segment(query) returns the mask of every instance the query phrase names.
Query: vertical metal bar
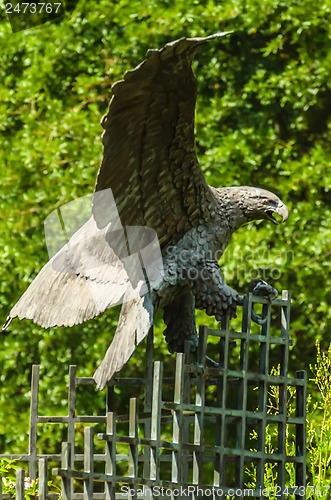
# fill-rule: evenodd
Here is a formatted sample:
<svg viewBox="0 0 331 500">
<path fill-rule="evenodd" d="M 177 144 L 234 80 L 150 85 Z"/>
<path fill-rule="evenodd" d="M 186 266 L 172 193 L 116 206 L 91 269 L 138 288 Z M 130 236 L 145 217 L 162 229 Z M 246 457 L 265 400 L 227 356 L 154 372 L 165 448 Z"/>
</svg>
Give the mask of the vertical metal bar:
<svg viewBox="0 0 331 500">
<path fill-rule="evenodd" d="M 196 398 L 195 402 L 196 406 L 200 407 L 200 411 L 195 411 L 194 428 L 194 443 L 199 449 L 199 451 L 193 451 L 193 484 L 201 484 L 202 480 L 202 475 L 203 453 L 202 449 L 203 445 L 204 429 L 204 416 L 205 400 L 206 378 L 205 373 L 203 369 L 203 373 L 197 378 L 196 394 Z M 207 334 L 208 330 L 207 326 L 201 326 L 199 329 L 199 340 L 197 358 L 197 363 L 205 369 L 206 365 Z M 196 497 L 194 493 L 193 498 Z"/>
<path fill-rule="evenodd" d="M 267 416 L 268 381 L 269 371 L 269 356 L 270 334 L 271 305 L 263 305 L 262 312 L 262 316 L 267 318 L 266 323 L 262 326 L 262 330 L 261 334 L 265 337 L 265 341 L 261 342 L 260 349 L 260 356 L 258 372 L 263 377 L 258 384 L 258 411 L 260 418 L 257 425 L 258 431 L 258 438 L 257 447 L 259 457 L 256 468 L 256 488 L 264 488 L 264 477 L 266 461 L 266 455 L 265 446 L 266 438 Z"/>
<path fill-rule="evenodd" d="M 280 487 L 280 491 L 283 492 L 285 487 L 286 477 L 286 463 L 287 459 L 286 450 L 286 434 L 287 412 L 287 383 L 286 381 L 279 384 L 279 415 L 282 417 L 278 424 L 278 452 L 283 458 L 278 462 L 277 485 Z M 287 302 L 286 304 L 281 306 L 281 337 L 282 341 L 281 348 L 280 370 L 279 377 L 287 377 L 288 371 L 289 349 L 289 313 L 290 309 L 289 294 L 287 290 L 282 290 L 282 300 Z M 283 495 L 280 498 L 281 500 L 286 497 Z"/>
<path fill-rule="evenodd" d="M 113 440 L 106 440 L 105 445 L 105 453 L 106 457 L 105 466 L 105 474 L 112 476 L 111 481 L 107 481 L 105 486 L 106 488 L 106 500 L 115 500 L 116 471 L 116 420 L 114 412 L 107 412 L 107 420 L 106 431 L 107 435 L 111 436 Z"/>
<path fill-rule="evenodd" d="M 282 290 L 282 300 L 287 302 L 285 305 L 281 307 L 281 337 L 284 342 L 281 346 L 281 352 L 280 375 L 283 376 L 287 376 L 288 368 L 289 352 L 290 330 L 290 294 L 288 290 Z"/>
<path fill-rule="evenodd" d="M 224 358 L 223 356 L 224 364 L 223 369 L 222 400 L 221 407 L 222 405 L 221 424 L 220 447 L 220 453 L 219 457 L 220 461 L 219 466 L 219 477 L 220 483 L 225 485 L 226 481 L 226 472 L 227 460 L 225 455 L 224 450 L 226 446 L 226 437 L 228 432 L 227 425 L 227 402 L 228 380 L 229 352 L 229 342 L 230 320 L 229 316 L 224 316 L 222 319 L 222 328 L 225 332 L 224 345 Z"/>
<path fill-rule="evenodd" d="M 94 435 L 93 428 L 89 427 L 86 427 L 84 433 L 84 472 L 89 473 L 88 477 L 84 481 L 84 500 L 93 500 L 93 488 L 94 466 L 94 441 L 93 439 Z"/>
<path fill-rule="evenodd" d="M 159 480 L 159 452 L 161 409 L 162 387 L 162 365 L 160 361 L 156 361 L 154 364 L 153 391 L 152 402 L 151 425 L 151 440 L 153 444 L 150 451 L 150 479 Z"/>
<path fill-rule="evenodd" d="M 69 370 L 69 381 L 68 404 L 68 432 L 67 437 L 68 441 L 71 445 L 71 455 L 72 453 L 71 459 L 72 461 L 71 464 L 72 469 L 74 465 L 74 445 L 75 423 L 75 415 L 76 393 L 76 365 L 70 365 Z"/>
<path fill-rule="evenodd" d="M 253 294 L 249 293 L 245 296 L 244 301 L 243 307 L 242 328 L 242 332 L 245 333 L 250 333 L 251 323 L 252 302 L 252 295 Z"/>
<path fill-rule="evenodd" d="M 300 419 L 302 423 L 296 425 L 296 458 L 301 458 L 302 461 L 296 461 L 296 485 L 305 487 L 306 469 L 306 413 L 307 391 L 307 375 L 305 371 L 297 371 L 297 379 L 304 380 L 304 385 L 297 385 L 296 390 L 296 417 Z M 299 500 L 299 498 L 306 498 L 306 494 L 303 496 L 296 494 L 294 499 Z"/>
<path fill-rule="evenodd" d="M 115 411 L 115 383 L 107 384 L 106 389 L 106 428 L 105 430 L 108 434 L 108 424 L 109 426 L 110 413 Z M 109 464 L 110 459 L 109 454 L 110 444 L 106 440 L 105 451 L 105 474 L 108 470 L 112 470 Z M 111 500 L 109 499 L 114 498 L 109 495 L 115 495 L 115 492 L 111 493 L 112 487 L 109 482 L 105 482 L 104 487 L 105 500 Z"/>
<path fill-rule="evenodd" d="M 47 463 L 47 459 L 45 458 L 40 458 L 38 462 L 39 466 L 39 500 L 45 500 L 47 499 L 48 487 L 48 478 Z"/>
<path fill-rule="evenodd" d="M 71 444 L 67 442 L 62 442 L 61 463 L 61 468 L 67 471 L 66 475 L 62 477 L 62 494 L 61 496 L 63 500 L 70 500 L 73 498 L 71 485 L 72 483 L 72 478 L 70 477 L 71 467 Z"/>
<path fill-rule="evenodd" d="M 70 468 L 74 470 L 75 454 L 75 416 L 76 394 L 76 365 L 70 365 L 69 370 L 69 380 L 68 403 L 68 425 L 67 442 L 71 444 L 70 463 Z M 73 480 L 71 477 L 70 480 L 71 496 L 73 493 Z"/>
<path fill-rule="evenodd" d="M 259 373 L 266 375 L 270 374 L 269 373 L 269 361 L 270 339 L 270 335 L 271 313 L 271 304 L 263 304 L 262 313 L 262 317 L 267 320 L 262 326 L 261 334 L 265 337 L 266 341 L 261 343 L 260 348 L 260 356 L 259 369 Z"/>
<path fill-rule="evenodd" d="M 217 402 L 217 407 L 220 408 L 220 415 L 216 415 L 216 422 L 215 445 L 220 451 L 221 449 L 222 431 L 224 423 L 225 415 L 224 417 L 223 396 L 223 387 L 224 371 L 223 374 L 217 377 L 217 386 L 216 390 Z M 217 452 L 215 455 L 214 464 L 214 473 L 213 486 L 221 486 L 221 465 L 223 460 L 221 453 Z M 226 344 L 224 336 L 222 335 L 219 341 L 219 358 L 220 370 L 224 370 L 225 362 L 225 344 Z M 221 330 L 228 330 L 229 324 L 229 318 L 223 317 L 221 324 Z M 220 498 L 217 494 L 214 499 Z"/>
<path fill-rule="evenodd" d="M 153 334 L 153 327 L 151 327 L 149 331 L 147 336 L 146 347 L 146 382 L 145 404 L 149 407 L 147 408 L 145 407 L 144 411 L 151 411 L 152 392 L 153 384 L 152 385 L 153 373 L 153 357 L 154 353 Z"/>
<path fill-rule="evenodd" d="M 0 475 L 0 500 L 4 499 L 3 498 L 3 495 L 2 490 L 3 492 L 2 483 L 2 478 Z"/>
<path fill-rule="evenodd" d="M 286 475 L 286 457 L 287 459 L 286 450 L 286 430 L 287 408 L 287 397 L 286 384 L 280 384 L 279 389 L 279 412 L 281 416 L 281 420 L 278 424 L 278 452 L 281 456 L 281 460 L 278 462 L 277 475 L 277 486 L 281 487 L 280 491 L 283 492 L 285 487 Z"/>
<path fill-rule="evenodd" d="M 146 347 L 146 372 L 145 394 L 144 409 L 145 413 L 151 415 L 152 403 L 153 377 L 153 358 L 154 352 L 153 333 L 153 327 L 151 327 L 147 336 Z M 150 477 L 150 449 L 146 446 L 144 449 L 144 458 L 143 477 L 147 479 Z M 144 437 L 150 440 L 151 434 L 151 416 L 145 420 L 144 429 Z M 144 494 L 148 499 L 150 495 L 150 489 L 144 488 Z"/>
<path fill-rule="evenodd" d="M 30 422 L 29 445 L 29 475 L 32 480 L 36 480 L 37 451 L 37 434 L 38 412 L 39 385 L 39 365 L 33 365 L 32 368 L 31 393 L 30 412 Z"/>
<path fill-rule="evenodd" d="M 114 383 L 112 384 L 107 384 L 106 397 L 106 414 L 110 412 L 115 411 L 114 392 L 115 385 Z"/>
<path fill-rule="evenodd" d="M 283 341 L 281 348 L 280 375 L 282 377 L 287 377 L 288 367 L 289 354 L 290 336 L 290 311 L 291 309 L 290 294 L 288 290 L 282 290 L 282 300 L 286 301 L 285 305 L 281 307 L 281 337 Z"/>
<path fill-rule="evenodd" d="M 189 373 L 186 369 L 186 365 L 190 364 L 190 361 L 192 345 L 187 339 L 184 343 L 184 353 L 183 376 L 183 392 L 182 403 L 186 404 L 190 404 L 191 398 L 191 391 L 192 381 L 195 379 L 194 374 Z M 189 475 L 190 463 L 189 458 L 191 453 L 184 448 L 181 448 L 181 461 L 180 465 L 181 473 L 181 481 L 185 483 L 189 482 Z M 182 443 L 189 443 L 190 439 L 190 417 L 183 414 L 182 417 L 181 440 Z"/>
<path fill-rule="evenodd" d="M 247 381 L 246 374 L 248 370 L 250 339 L 250 328 L 246 326 L 244 330 L 245 338 L 241 340 L 240 355 L 240 368 L 243 376 L 238 381 L 238 394 L 237 409 L 241 411 L 241 416 L 238 420 L 237 427 L 237 445 L 240 450 L 240 456 L 236 461 L 235 483 L 238 488 L 242 487 L 244 483 L 245 465 L 245 451 L 246 429 L 247 396 Z M 249 317 L 246 311 L 246 319 L 250 318 Z"/>
<path fill-rule="evenodd" d="M 129 445 L 129 477 L 134 479 L 131 483 L 134 494 L 129 493 L 129 498 L 133 499 L 137 498 L 137 492 L 138 480 L 137 482 L 138 474 L 138 425 L 137 402 L 137 398 L 130 398 L 129 424 L 129 437 L 133 438 L 134 442 Z"/>
<path fill-rule="evenodd" d="M 240 403 L 242 414 L 240 421 L 238 423 L 238 437 L 241 453 L 239 458 L 236 462 L 236 482 L 237 486 L 242 486 L 244 478 L 245 467 L 244 452 L 245 448 L 246 430 L 247 393 L 247 381 L 245 376 L 248 370 L 249 353 L 251 326 L 251 317 L 253 305 L 252 295 L 250 292 L 245 298 L 243 307 L 242 328 L 242 333 L 245 334 L 245 339 L 241 339 L 240 358 L 240 369 L 243 373 L 243 378 L 240 382 L 239 392 L 238 396 Z M 258 471 L 259 463 L 258 461 L 257 469 Z"/>
<path fill-rule="evenodd" d="M 281 324 L 281 334 L 282 338 L 286 338 L 289 337 L 290 323 L 290 292 L 287 290 L 282 290 L 282 300 L 287 302 L 288 303 L 284 306 L 284 310 L 282 307 Z"/>
<path fill-rule="evenodd" d="M 181 477 L 182 451 L 181 449 L 182 439 L 183 411 L 181 406 L 183 402 L 184 378 L 184 353 L 178 353 L 176 357 L 175 385 L 174 394 L 174 403 L 180 407 L 174 410 L 173 415 L 173 435 L 172 439 L 173 443 L 178 444 L 178 451 L 172 451 L 172 461 L 171 482 L 180 483 L 182 479 Z"/>
<path fill-rule="evenodd" d="M 16 471 L 16 500 L 25 500 L 25 488 L 24 486 L 25 472 L 23 469 L 19 468 Z"/>
</svg>

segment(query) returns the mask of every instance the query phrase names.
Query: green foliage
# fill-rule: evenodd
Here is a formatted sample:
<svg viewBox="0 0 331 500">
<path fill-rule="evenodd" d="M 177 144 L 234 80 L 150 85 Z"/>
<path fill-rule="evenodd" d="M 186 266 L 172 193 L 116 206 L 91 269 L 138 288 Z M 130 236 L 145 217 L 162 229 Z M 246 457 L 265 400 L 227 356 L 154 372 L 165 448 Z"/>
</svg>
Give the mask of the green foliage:
<svg viewBox="0 0 331 500">
<path fill-rule="evenodd" d="M 329 472 L 331 461 L 331 343 L 327 352 L 321 352 L 320 343 L 316 342 L 317 353 L 315 365 L 310 365 L 310 369 L 314 377 L 313 381 L 318 391 L 317 395 L 318 399 L 314 401 L 310 394 L 307 403 L 307 430 L 308 442 L 307 449 L 309 454 L 307 462 L 307 497 L 313 500 L 320 498 L 330 499 L 331 489 L 331 478 Z M 277 463 L 267 463 L 265 468 L 264 483 L 265 490 L 269 492 L 268 499 L 277 500 Z M 269 423 L 266 428 L 265 447 L 266 453 L 274 453 L 278 446 L 278 433 L 276 428 Z M 271 414 L 279 412 L 279 387 L 271 385 L 268 395 L 267 413 Z M 295 456 L 295 434 L 287 431 L 285 447 L 287 456 Z M 291 463 L 286 463 L 287 485 L 292 486 L 296 485 L 295 466 Z M 295 394 L 295 388 L 290 388 L 287 404 L 288 416 L 295 416 L 295 409 L 293 405 Z M 253 488 L 256 483 L 256 468 L 246 468 L 246 474 L 253 480 L 246 485 Z M 250 435 L 252 443 L 256 442 L 258 437 L 255 430 Z M 272 375 L 279 376 L 279 369 L 272 369 Z M 288 498 L 295 498 L 292 494 Z"/>
<path fill-rule="evenodd" d="M 12 33 L 3 11 L 0 33 L 0 170 L 2 185 L 0 197 L 1 217 L 0 224 L 1 316 L 4 321 L 11 307 L 27 287 L 47 259 L 42 225 L 45 218 L 55 207 L 92 192 L 102 155 L 100 118 L 106 111 L 113 83 L 144 58 L 146 50 L 182 36 L 199 36 L 222 30 L 233 30 L 233 35 L 200 48 L 195 66 L 199 85 L 196 125 L 198 155 L 208 182 L 215 186 L 244 184 L 260 186 L 275 191 L 291 208 L 291 217 L 284 226 L 272 227 L 267 223 L 249 224 L 237 233 L 223 259 L 225 276 L 234 288 L 247 292 L 249 280 L 258 273 L 279 288 L 290 289 L 293 297 L 291 320 L 294 343 L 290 363 L 291 370 L 308 368 L 317 338 L 325 348 L 330 342 L 330 207 L 331 163 L 330 138 L 331 82 L 330 6 L 328 0 L 269 0 L 179 1 L 170 0 L 136 1 L 80 0 L 72 12 L 56 23 L 47 23 L 31 30 Z M 28 322 L 15 321 L 8 332 L 1 336 L 0 362 L 1 384 L 0 447 L 8 452 L 21 452 L 26 446 L 31 364 L 42 364 L 41 395 L 49 394 L 44 411 L 55 414 L 66 398 L 66 376 L 69 364 L 77 364 L 79 375 L 91 375 L 102 358 L 115 330 L 118 309 L 112 309 L 100 317 L 79 327 L 44 330 Z M 160 319 L 156 327 L 158 358 L 168 357 Z M 128 375 L 143 366 L 143 359 L 135 356 L 126 368 Z M 89 402 L 96 413 L 103 404 L 102 396 L 93 396 Z M 52 451 L 55 445 L 55 430 L 42 437 Z M 215 325 L 213 320 L 199 312 L 197 321 Z"/>
<path fill-rule="evenodd" d="M 264 477 L 264 491 L 269 493 L 265 495 L 271 500 L 276 500 L 279 495 L 277 488 L 277 462 L 267 462 L 265 466 Z M 266 427 L 265 440 L 265 452 L 269 454 L 277 453 L 278 445 L 278 425 L 268 423 Z M 270 386 L 268 393 L 267 414 L 279 414 L 280 404 L 279 386 Z M 287 478 L 286 484 L 288 488 L 296 485 L 295 468 L 294 463 L 286 462 L 285 467 Z M 286 436 L 285 448 L 287 456 L 295 456 L 295 436 L 287 431 Z M 295 408 L 293 404 L 295 393 L 295 387 L 288 387 L 289 391 L 287 405 L 287 416 L 295 416 Z M 247 482 L 247 487 L 255 488 L 256 483 L 256 467 L 252 468 L 247 467 L 246 472 L 247 476 L 251 478 L 252 482 Z M 271 375 L 276 376 L 280 376 L 280 366 L 271 368 Z M 253 430 L 250 437 L 252 443 L 257 442 L 258 436 L 257 432 Z M 256 451 L 256 448 L 251 450 Z"/>
<path fill-rule="evenodd" d="M 16 473 L 19 468 L 18 460 L 9 460 L 5 458 L 0 460 L 0 478 L 2 478 L 2 493 L 9 494 L 11 498 L 15 498 L 16 486 Z M 37 498 L 39 493 L 39 489 L 38 480 L 32 480 L 28 477 L 25 477 L 24 481 L 24 485 L 25 495 L 26 500 L 30 500 L 33 498 Z M 59 487 L 53 484 L 52 481 L 48 481 L 48 491 L 60 495 L 61 491 Z"/>
<path fill-rule="evenodd" d="M 317 341 L 317 359 L 315 365 L 310 367 L 314 377 L 312 380 L 317 387 L 319 392 L 319 399 L 315 402 L 309 396 L 308 405 L 308 423 L 307 427 L 308 443 L 308 449 L 310 456 L 310 466 L 309 470 L 310 474 L 309 482 L 323 491 L 327 487 L 331 488 L 331 479 L 329 471 L 331 464 L 331 343 L 327 352 L 321 352 L 320 344 Z"/>
</svg>

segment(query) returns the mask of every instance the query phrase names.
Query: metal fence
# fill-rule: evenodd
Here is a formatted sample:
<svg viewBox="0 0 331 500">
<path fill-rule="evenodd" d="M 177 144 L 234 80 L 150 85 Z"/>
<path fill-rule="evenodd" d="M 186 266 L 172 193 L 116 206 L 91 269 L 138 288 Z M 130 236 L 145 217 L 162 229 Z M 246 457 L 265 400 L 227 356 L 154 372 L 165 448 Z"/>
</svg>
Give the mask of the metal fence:
<svg viewBox="0 0 331 500">
<path fill-rule="evenodd" d="M 38 461 L 40 472 L 40 498 L 47 498 L 47 463 L 59 462 L 60 466 L 53 470 L 53 474 L 62 478 L 62 499 L 168 498 L 232 498 L 241 499 L 275 495 L 283 500 L 291 494 L 296 498 L 304 498 L 306 449 L 306 372 L 297 372 L 295 378 L 288 375 L 290 298 L 287 291 L 283 291 L 282 298 L 271 301 L 248 294 L 243 305 L 241 331 L 232 331 L 228 321 L 224 320 L 219 331 L 200 326 L 198 352 L 191 354 L 187 344 L 186 352 L 177 354 L 174 374 L 163 377 L 163 364 L 159 361 L 153 362 L 153 334 L 151 330 L 147 340 L 145 377 L 137 378 L 116 378 L 107 385 L 104 415 L 97 416 L 76 415 L 76 393 L 78 386 L 95 384 L 92 378 L 76 377 L 76 366 L 69 367 L 68 414 L 64 416 L 38 416 L 39 367 L 34 365 L 32 375 L 31 410 L 28 454 L 4 456 L 29 462 L 29 477 L 36 478 Z M 38 425 L 48 423 L 61 423 L 67 425 L 67 438 L 60 454 L 37 454 Z M 133 392 L 143 390 L 143 398 L 128 397 L 128 412 L 116 411 L 116 393 L 130 387 Z M 77 453 L 75 439 L 76 423 L 90 424 L 85 428 L 84 453 Z M 253 325 L 251 319 L 252 307 L 258 303 L 265 322 L 262 326 Z M 21 498 L 23 472 L 19 471 L 17 498 Z M 95 424 L 103 426 L 104 432 L 92 432 Z"/>
</svg>

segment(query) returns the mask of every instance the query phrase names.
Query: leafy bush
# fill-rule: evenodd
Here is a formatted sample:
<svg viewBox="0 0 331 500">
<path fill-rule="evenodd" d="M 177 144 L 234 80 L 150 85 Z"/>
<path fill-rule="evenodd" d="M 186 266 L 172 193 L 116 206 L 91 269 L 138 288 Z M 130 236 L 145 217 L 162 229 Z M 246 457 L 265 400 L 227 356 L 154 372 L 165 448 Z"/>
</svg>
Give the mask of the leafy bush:
<svg viewBox="0 0 331 500">
<path fill-rule="evenodd" d="M 290 361 L 290 370 L 306 369 L 309 365 L 317 338 L 324 349 L 330 342 L 330 215 L 331 156 L 330 143 L 331 78 L 330 7 L 328 0 L 274 0 L 176 1 L 170 0 L 136 1 L 80 0 L 71 14 L 56 23 L 47 23 L 37 28 L 13 34 L 4 17 L 0 27 L 0 64 L 2 72 L 0 91 L 0 168 L 2 187 L 0 199 L 2 217 L 0 221 L 1 310 L 3 319 L 47 259 L 42 222 L 55 207 L 91 192 L 102 155 L 100 117 L 107 109 L 111 84 L 143 59 L 147 47 L 161 47 L 165 42 L 184 36 L 199 36 L 222 30 L 234 30 L 233 35 L 200 48 L 195 68 L 199 84 L 196 126 L 198 155 L 208 182 L 214 186 L 246 184 L 261 186 L 276 191 L 291 208 L 291 217 L 285 226 L 272 228 L 266 223 L 250 224 L 236 234 L 223 260 L 225 275 L 234 287 L 246 292 L 252 274 L 260 274 L 279 288 L 290 289 L 293 297 L 291 332 L 295 342 Z M 111 310 L 102 316 L 79 327 L 44 330 L 26 321 L 13 323 L 10 330 L 1 337 L 0 362 L 1 383 L 0 446 L 8 452 L 20 452 L 26 445 L 31 364 L 42 364 L 41 394 L 51 391 L 51 405 L 56 409 L 66 397 L 66 375 L 69 364 L 77 364 L 81 375 L 91 375 L 104 354 L 115 328 L 118 310 Z M 162 335 L 162 319 L 156 325 L 159 358 L 169 357 Z M 44 440 L 51 449 L 59 436 L 51 430 Z M 142 360 L 134 358 L 125 369 L 129 375 Z M 214 325 L 214 321 L 198 312 L 198 321 Z M 102 397 L 96 396 L 93 402 L 96 412 L 102 405 Z M 316 389 L 310 384 L 313 401 L 317 401 Z"/>
</svg>

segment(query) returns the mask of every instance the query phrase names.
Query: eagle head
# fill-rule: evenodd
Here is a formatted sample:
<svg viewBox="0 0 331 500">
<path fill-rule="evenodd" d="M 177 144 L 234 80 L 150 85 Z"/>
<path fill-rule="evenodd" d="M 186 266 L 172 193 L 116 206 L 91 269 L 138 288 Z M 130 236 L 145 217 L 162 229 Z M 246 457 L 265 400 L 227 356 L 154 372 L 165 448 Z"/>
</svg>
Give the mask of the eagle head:
<svg viewBox="0 0 331 500">
<path fill-rule="evenodd" d="M 287 221 L 289 214 L 289 210 L 279 197 L 267 190 L 260 188 L 245 186 L 237 187 L 217 188 L 219 201 L 222 205 L 222 211 L 231 207 L 229 215 L 232 220 L 232 225 L 236 228 L 250 221 L 265 219 L 270 221 L 275 224 L 279 224 L 279 220 L 275 216 L 280 217 L 282 222 Z"/>
</svg>

